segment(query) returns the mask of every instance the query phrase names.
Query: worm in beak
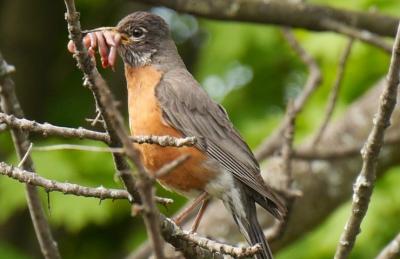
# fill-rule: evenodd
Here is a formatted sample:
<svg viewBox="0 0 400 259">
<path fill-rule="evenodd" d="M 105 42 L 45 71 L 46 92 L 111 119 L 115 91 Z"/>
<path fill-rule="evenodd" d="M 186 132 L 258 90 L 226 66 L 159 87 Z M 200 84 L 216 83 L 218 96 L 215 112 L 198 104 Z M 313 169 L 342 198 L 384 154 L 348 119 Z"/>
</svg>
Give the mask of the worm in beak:
<svg viewBox="0 0 400 259">
<path fill-rule="evenodd" d="M 83 39 L 83 42 L 89 53 L 94 58 L 96 48 L 97 48 L 101 58 L 102 68 L 112 67 L 113 71 L 116 63 L 117 55 L 117 48 L 129 40 L 127 36 L 119 32 L 116 27 L 100 27 L 90 30 L 81 31 L 84 34 L 86 34 Z M 68 49 L 71 53 L 75 53 L 75 46 L 71 40 L 68 44 Z"/>
</svg>

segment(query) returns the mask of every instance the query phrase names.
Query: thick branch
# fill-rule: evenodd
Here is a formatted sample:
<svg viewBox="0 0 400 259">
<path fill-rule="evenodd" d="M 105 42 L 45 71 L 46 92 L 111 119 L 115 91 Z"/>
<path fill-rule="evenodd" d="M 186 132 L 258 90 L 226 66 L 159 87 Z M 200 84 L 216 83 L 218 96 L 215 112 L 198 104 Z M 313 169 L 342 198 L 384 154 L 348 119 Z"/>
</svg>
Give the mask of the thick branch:
<svg viewBox="0 0 400 259">
<path fill-rule="evenodd" d="M 363 165 L 360 173 L 354 186 L 354 191 L 352 207 L 352 213 L 346 224 L 345 229 L 340 239 L 335 255 L 335 259 L 347 258 L 353 248 L 356 238 L 360 231 L 360 225 L 368 209 L 369 202 L 371 197 L 376 177 L 376 170 L 378 159 L 383 143 L 385 131 L 390 125 L 391 116 L 396 104 L 398 90 L 400 66 L 400 26 L 399 26 L 392 53 L 391 61 L 387 78 L 387 82 L 381 96 L 378 111 L 374 117 L 373 123 L 373 127 L 362 150 Z"/>
<path fill-rule="evenodd" d="M 119 112 L 113 96 L 107 84 L 97 70 L 82 43 L 82 37 L 79 19 L 79 14 L 76 12 L 74 0 L 65 0 L 67 10 L 66 19 L 68 23 L 69 36 L 76 46 L 76 52 L 75 57 L 81 70 L 84 74 L 86 82 L 93 93 L 98 107 L 102 115 L 111 139 L 111 145 L 115 147 L 113 144 L 118 146 L 122 145 L 126 152 L 127 157 L 135 164 L 138 170 L 138 180 L 136 184 L 141 200 L 144 213 L 143 214 L 147 231 L 152 242 L 156 258 L 160 259 L 164 258 L 163 251 L 163 242 L 160 231 L 159 213 L 154 203 L 154 189 L 153 182 L 148 176 L 139 158 L 139 156 L 130 139 L 124 127 L 122 116 Z M 134 185 L 131 173 L 127 170 L 123 170 L 120 175 L 133 198 L 136 192 L 132 189 Z M 122 158 L 118 158 L 121 162 Z"/>
<path fill-rule="evenodd" d="M 58 250 L 57 244 L 52 235 L 51 230 L 46 218 L 37 190 L 34 186 L 27 184 L 26 186 L 27 202 L 30 214 L 43 256 L 49 259 L 54 259 L 61 258 L 60 254 Z M 7 64 L 0 52 L 0 89 L 1 107 L 4 112 L 8 114 L 12 114 L 18 117 L 23 117 L 24 115 L 16 95 L 13 80 L 9 77 L 9 73 L 13 72 L 15 68 Z M 12 129 L 11 132 L 15 149 L 20 160 L 24 157 L 22 166 L 25 170 L 34 171 L 34 166 L 33 161 L 28 152 L 30 145 L 27 134 L 20 130 Z"/>
<path fill-rule="evenodd" d="M 141 2 L 154 5 L 162 5 L 176 10 L 181 12 L 185 12 L 208 18 L 222 20 L 231 20 L 249 22 L 272 24 L 318 31 L 328 31 L 333 30 L 322 22 L 325 20 L 329 20 L 341 23 L 345 25 L 367 31 L 384 36 L 395 37 L 398 22 L 398 18 L 380 14 L 375 12 L 365 12 L 353 11 L 314 4 L 302 3 L 298 1 L 280 0 L 200 0 L 138 0 Z"/>
</svg>

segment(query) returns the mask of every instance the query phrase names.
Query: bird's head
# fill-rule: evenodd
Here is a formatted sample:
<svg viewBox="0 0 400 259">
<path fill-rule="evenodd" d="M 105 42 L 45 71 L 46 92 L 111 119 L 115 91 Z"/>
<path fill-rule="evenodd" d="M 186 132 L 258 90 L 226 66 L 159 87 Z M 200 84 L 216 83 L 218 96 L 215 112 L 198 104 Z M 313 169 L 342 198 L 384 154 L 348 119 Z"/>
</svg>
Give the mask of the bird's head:
<svg viewBox="0 0 400 259">
<path fill-rule="evenodd" d="M 176 47 L 170 35 L 168 24 L 160 16 L 147 12 L 138 11 L 131 14 L 125 17 L 114 27 L 102 27 L 90 30 L 83 31 L 86 35 L 84 39 L 86 47 L 94 49 L 98 46 L 102 61 L 109 60 L 105 63 L 114 66 L 115 59 L 115 55 L 117 51 L 126 65 L 133 67 L 139 67 L 155 63 L 160 64 L 168 64 L 169 60 L 175 65 L 181 65 L 181 61 L 177 52 Z M 67 48 L 74 53 L 74 47 L 71 41 Z"/>
<path fill-rule="evenodd" d="M 127 16 L 120 21 L 115 29 L 121 34 L 121 42 L 118 51 L 124 62 L 126 64 L 134 67 L 141 66 L 151 63 L 152 58 L 164 45 L 164 43 L 170 39 L 170 32 L 167 24 L 160 16 L 146 12 L 136 12 Z"/>
</svg>

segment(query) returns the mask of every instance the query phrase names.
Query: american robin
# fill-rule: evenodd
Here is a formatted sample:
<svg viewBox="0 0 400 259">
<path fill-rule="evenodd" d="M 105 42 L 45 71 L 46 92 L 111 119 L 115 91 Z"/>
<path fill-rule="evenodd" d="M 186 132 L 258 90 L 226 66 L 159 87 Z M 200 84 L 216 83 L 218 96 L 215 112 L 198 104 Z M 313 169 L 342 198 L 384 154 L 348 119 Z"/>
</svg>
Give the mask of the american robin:
<svg viewBox="0 0 400 259">
<path fill-rule="evenodd" d="M 160 16 L 146 12 L 135 12 L 122 19 L 116 27 L 106 27 L 95 30 L 85 38 L 85 45 L 91 49 L 99 48 L 103 66 L 114 66 L 117 51 L 123 60 L 128 92 L 129 123 L 132 135 L 166 135 L 177 137 L 195 136 L 198 142 L 192 147 L 165 147 L 149 144 L 136 144 L 136 148 L 139 150 L 143 164 L 149 173 L 153 174 L 164 165 L 183 155 L 191 155 L 187 161 L 171 172 L 157 179 L 164 186 L 188 197 L 198 196 L 200 200 L 208 195 L 222 200 L 225 206 L 231 213 L 242 234 L 251 246 L 260 243 L 263 249 L 255 258 L 272 258 L 272 254 L 257 218 L 255 204 L 257 203 L 278 219 L 282 220 L 286 212 L 284 202 L 264 182 L 260 174 L 259 165 L 249 147 L 232 124 L 224 108 L 212 100 L 186 68 L 170 35 L 168 25 Z M 68 48 L 73 51 L 71 43 Z"/>
</svg>

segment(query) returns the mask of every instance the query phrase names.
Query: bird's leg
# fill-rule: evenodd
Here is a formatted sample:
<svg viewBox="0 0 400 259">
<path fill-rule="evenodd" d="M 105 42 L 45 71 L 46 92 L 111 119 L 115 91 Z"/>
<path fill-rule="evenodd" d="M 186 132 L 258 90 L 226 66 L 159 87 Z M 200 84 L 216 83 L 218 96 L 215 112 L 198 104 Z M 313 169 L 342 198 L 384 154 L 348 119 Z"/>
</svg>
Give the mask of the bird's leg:
<svg viewBox="0 0 400 259">
<path fill-rule="evenodd" d="M 192 225 L 191 230 L 190 232 L 192 233 L 196 232 L 202 218 L 209 204 L 210 199 L 208 198 L 210 197 L 206 197 L 203 201 L 203 202 L 198 213 L 197 214 L 195 219 Z"/>
<path fill-rule="evenodd" d="M 208 193 L 204 192 L 203 193 L 190 203 L 190 205 L 181 212 L 175 217 L 174 218 L 175 223 L 178 225 L 180 225 L 195 208 L 199 206 L 198 205 L 206 199 L 208 199 Z"/>
</svg>

